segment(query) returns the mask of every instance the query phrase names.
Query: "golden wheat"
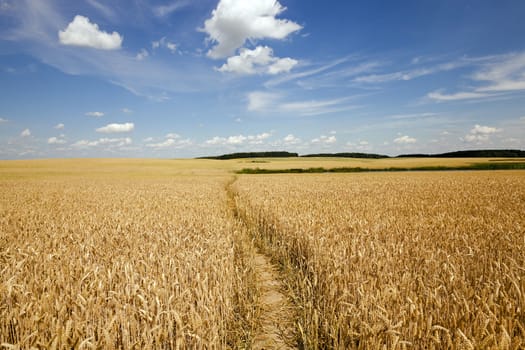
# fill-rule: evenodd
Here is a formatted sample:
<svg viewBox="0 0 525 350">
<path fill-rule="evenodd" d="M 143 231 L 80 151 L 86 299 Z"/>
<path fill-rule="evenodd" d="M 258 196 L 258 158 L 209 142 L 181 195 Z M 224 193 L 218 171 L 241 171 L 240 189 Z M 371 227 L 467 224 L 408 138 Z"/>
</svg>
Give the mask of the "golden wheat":
<svg viewBox="0 0 525 350">
<path fill-rule="evenodd" d="M 76 176 L 30 176 L 26 179 L 5 179 L 0 182 L 0 341 L 7 347 L 11 344 L 24 348 L 120 348 L 124 349 L 237 348 L 249 339 L 252 305 L 253 278 L 242 231 L 225 209 L 227 198 L 223 188 L 228 177 L 192 177 L 134 178 L 126 175 L 107 177 Z"/>
<path fill-rule="evenodd" d="M 338 175 L 273 175 L 241 176 L 235 186 L 239 212 L 257 231 L 258 244 L 284 265 L 289 277 L 288 282 L 301 311 L 299 326 L 305 348 L 360 348 L 365 349 L 440 348 L 472 348 L 517 349 L 525 346 L 525 172 L 478 172 L 350 174 Z"/>
</svg>

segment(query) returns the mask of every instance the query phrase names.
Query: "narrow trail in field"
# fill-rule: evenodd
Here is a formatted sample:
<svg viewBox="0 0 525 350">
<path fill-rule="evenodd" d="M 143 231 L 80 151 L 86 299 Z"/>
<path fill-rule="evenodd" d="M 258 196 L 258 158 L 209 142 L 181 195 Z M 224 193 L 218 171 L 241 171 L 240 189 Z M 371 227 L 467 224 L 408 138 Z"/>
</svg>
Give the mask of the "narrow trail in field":
<svg viewBox="0 0 525 350">
<path fill-rule="evenodd" d="M 293 349 L 292 345 L 294 340 L 294 316 L 293 308 L 289 300 L 282 292 L 283 288 L 277 269 L 270 261 L 268 257 L 262 254 L 258 253 L 254 256 L 255 268 L 257 276 L 258 290 L 260 291 L 259 304 L 259 317 L 260 325 L 256 336 L 254 337 L 252 349 Z"/>
<path fill-rule="evenodd" d="M 256 350 L 271 349 L 277 349 L 281 350 L 296 349 L 295 318 L 294 306 L 289 299 L 284 293 L 284 289 L 278 269 L 271 261 L 270 257 L 257 251 L 253 257 L 253 264 L 256 276 L 256 288 L 259 294 L 257 303 L 258 325 L 252 341 L 252 349 Z M 229 205 L 234 214 L 234 216 L 242 222 L 244 226 L 247 226 L 243 219 L 238 215 L 234 192 L 232 186 L 236 179 L 226 185 L 226 189 L 229 199 Z"/>
</svg>

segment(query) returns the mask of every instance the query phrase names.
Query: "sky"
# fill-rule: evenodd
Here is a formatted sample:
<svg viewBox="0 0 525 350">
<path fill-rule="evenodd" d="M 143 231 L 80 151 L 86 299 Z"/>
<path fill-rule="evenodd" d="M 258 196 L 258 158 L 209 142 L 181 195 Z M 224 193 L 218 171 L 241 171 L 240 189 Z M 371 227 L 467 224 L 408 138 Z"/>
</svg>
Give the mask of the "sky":
<svg viewBox="0 0 525 350">
<path fill-rule="evenodd" d="M 401 0 L 397 1 L 225 0 L 0 0 L 0 159 L 92 157 L 131 157 L 184 158 L 238 152 L 283 150 L 303 154 L 325 152 L 361 152 L 394 155 L 413 153 L 435 153 L 471 149 L 525 149 L 525 0 Z"/>
</svg>

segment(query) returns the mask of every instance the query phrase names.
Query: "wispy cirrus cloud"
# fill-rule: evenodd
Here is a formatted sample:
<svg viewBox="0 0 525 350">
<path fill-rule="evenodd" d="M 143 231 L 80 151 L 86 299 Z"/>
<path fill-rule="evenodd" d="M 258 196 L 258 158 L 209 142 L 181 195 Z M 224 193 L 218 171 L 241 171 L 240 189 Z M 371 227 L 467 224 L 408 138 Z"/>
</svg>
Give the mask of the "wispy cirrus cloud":
<svg viewBox="0 0 525 350">
<path fill-rule="evenodd" d="M 255 91 L 247 94 L 248 103 L 247 107 L 248 111 L 270 113 L 286 113 L 291 115 L 304 116 L 312 116 L 352 110 L 360 107 L 350 103 L 355 97 L 348 97 L 329 99 L 319 99 L 303 100 L 287 101 L 284 94 L 278 93 L 259 91 Z"/>
<path fill-rule="evenodd" d="M 129 47 L 111 50 L 87 49 L 83 47 L 60 44 L 59 31 L 66 32 L 71 19 L 57 1 L 16 0 L 8 14 L 12 26 L 0 33 L 0 38 L 23 45 L 25 52 L 38 60 L 67 74 L 96 76 L 125 89 L 136 95 L 158 101 L 163 101 L 166 94 L 221 89 L 221 77 L 214 72 L 211 65 L 194 58 L 186 60 L 183 55 L 175 65 L 159 56 L 151 57 L 147 60 L 137 60 L 137 53 L 140 49 Z M 126 18 L 141 17 L 146 5 L 127 6 L 131 11 L 126 13 Z M 89 45 L 112 47 L 97 41 L 84 40 L 89 34 L 80 36 L 84 39 L 75 42 Z M 175 44 L 166 42 L 166 48 L 172 52 L 177 49 Z M 103 29 L 98 28 L 99 32 L 112 30 L 104 25 Z M 94 25 L 91 20 L 86 27 L 93 29 Z M 78 39 L 68 38 L 74 41 Z M 95 1 L 102 4 L 100 0 Z"/>
<path fill-rule="evenodd" d="M 366 75 L 357 77 L 352 81 L 359 83 L 384 83 L 394 81 L 406 81 L 429 75 L 452 70 L 468 65 L 470 62 L 463 60 L 459 60 L 457 61 L 438 64 L 433 66 L 416 68 L 402 71 L 398 71 L 391 73 Z"/>
<path fill-rule="evenodd" d="M 474 58 L 469 60 L 475 67 L 474 72 L 468 76 L 472 85 L 478 85 L 470 89 L 448 94 L 442 93 L 443 89 L 438 90 L 427 94 L 427 97 L 433 100 L 441 102 L 446 101 L 453 101 L 479 99 L 501 96 L 512 93 L 521 92 L 525 91 L 525 52 L 516 53 L 501 55 Z"/>
<path fill-rule="evenodd" d="M 153 12 L 155 16 L 160 17 L 166 17 L 179 10 L 189 5 L 190 3 L 189 1 L 185 1 L 179 0 L 180 1 L 175 1 L 165 5 L 162 5 L 153 7 Z"/>
<path fill-rule="evenodd" d="M 491 96 L 490 94 L 475 92 L 460 92 L 452 94 L 445 94 L 440 91 L 435 91 L 427 94 L 427 97 L 433 100 L 438 101 L 453 101 L 466 100 L 486 98 Z"/>
</svg>

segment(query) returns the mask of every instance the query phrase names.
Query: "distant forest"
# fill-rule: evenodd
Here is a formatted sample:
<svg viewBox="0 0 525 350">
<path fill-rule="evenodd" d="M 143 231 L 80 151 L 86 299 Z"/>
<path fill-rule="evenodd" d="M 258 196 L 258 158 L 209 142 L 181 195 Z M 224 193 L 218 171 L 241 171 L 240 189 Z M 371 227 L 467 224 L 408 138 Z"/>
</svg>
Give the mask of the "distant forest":
<svg viewBox="0 0 525 350">
<path fill-rule="evenodd" d="M 391 158 L 390 156 L 377 154 L 365 153 L 324 153 L 303 155 L 299 156 L 298 153 L 293 153 L 282 151 L 273 151 L 271 152 L 244 152 L 227 154 L 215 156 L 200 157 L 196 159 L 204 159 L 225 160 L 232 159 L 255 158 L 279 158 L 302 157 L 333 157 L 356 158 L 376 159 Z M 465 151 L 459 151 L 436 154 L 407 154 L 396 156 L 399 158 L 426 158 L 430 157 L 435 158 L 516 158 L 525 157 L 525 151 L 519 150 L 467 150 Z"/>
</svg>

